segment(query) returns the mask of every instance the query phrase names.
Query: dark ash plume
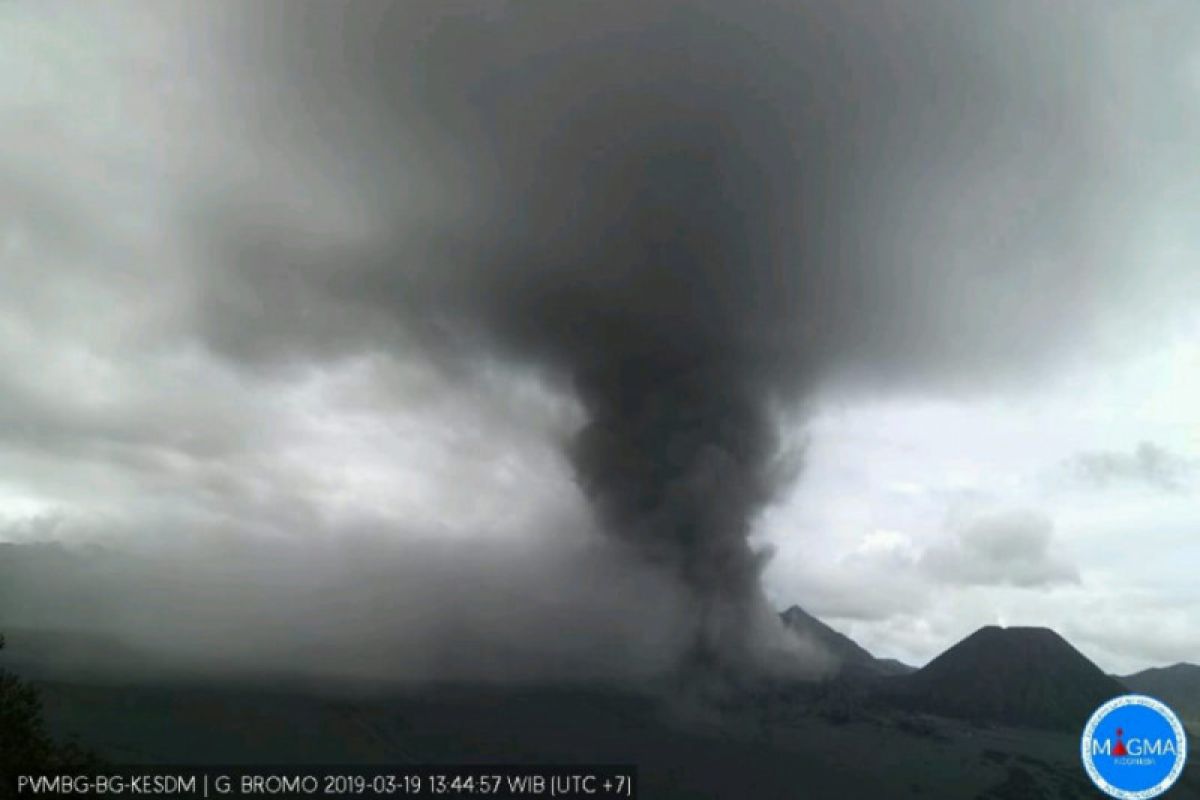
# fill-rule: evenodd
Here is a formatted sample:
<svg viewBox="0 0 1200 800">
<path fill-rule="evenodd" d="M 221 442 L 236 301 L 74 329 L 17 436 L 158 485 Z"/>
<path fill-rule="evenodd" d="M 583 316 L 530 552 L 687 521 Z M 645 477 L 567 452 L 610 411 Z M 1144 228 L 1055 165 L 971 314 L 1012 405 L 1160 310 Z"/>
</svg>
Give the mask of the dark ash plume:
<svg viewBox="0 0 1200 800">
<path fill-rule="evenodd" d="M 832 373 L 877 386 L 960 384 L 1033 369 L 1086 335 L 1100 307 L 1128 289 L 1118 247 L 1125 200 L 1152 185 L 1151 173 L 1136 167 L 1113 132 L 1136 133 L 1108 93 L 1138 94 L 1137 78 L 1117 87 L 1080 79 L 1111 68 L 1103 18 L 997 4 L 749 3 L 602 3 L 274 5 L 254 33 L 254 68 L 234 65 L 237 89 L 277 106 L 252 105 L 265 142 L 276 142 L 348 179 L 376 227 L 352 247 L 308 249 L 244 218 L 218 220 L 226 266 L 210 277 L 216 297 L 283 297 L 287 301 L 246 314 L 217 300 L 202 309 L 207 339 L 222 352 L 257 359 L 283 339 L 289 349 L 325 354 L 384 346 L 446 360 L 464 344 L 497 360 L 532 365 L 572 387 L 588 417 L 569 449 L 575 472 L 606 531 L 686 582 L 704 610 L 702 650 L 737 651 L 759 604 L 756 557 L 745 540 L 754 514 L 771 495 L 777 446 L 771 414 Z M 380 320 L 400 320 L 403 333 L 379 336 Z M 306 325 L 286 309 L 304 307 Z"/>
<path fill-rule="evenodd" d="M 769 406 L 776 396 L 790 393 L 803 373 L 801 328 L 808 314 L 798 303 L 786 253 L 772 253 L 773 230 L 788 202 L 773 167 L 796 180 L 802 177 L 773 118 L 771 107 L 743 99 L 749 87 L 723 77 L 711 66 L 663 59 L 646 43 L 633 60 L 647 71 L 619 77 L 604 93 L 588 85 L 604 75 L 604 69 L 569 89 L 589 98 L 586 106 L 517 141 L 517 152 L 500 151 L 499 163 L 514 170 L 501 183 L 516 188 L 512 215 L 496 222 L 502 240 L 516 233 L 512 247 L 466 259 L 478 267 L 466 285 L 451 286 L 432 306 L 441 310 L 458 303 L 481 337 L 514 359 L 532 359 L 567 377 L 588 418 L 570 447 L 571 462 L 604 530 L 678 578 L 695 593 L 700 611 L 697 657 L 725 659 L 745 649 L 762 602 L 758 590 L 759 559 L 746 542 L 752 518 L 774 491 L 778 445 Z M 522 122 L 501 110 L 487 126 L 498 133 Z M 700 47 L 704 39 L 687 24 L 678 33 L 690 47 Z M 527 159 L 535 136 L 543 138 L 538 165 Z M 538 108 L 553 100 L 528 98 Z"/>
</svg>

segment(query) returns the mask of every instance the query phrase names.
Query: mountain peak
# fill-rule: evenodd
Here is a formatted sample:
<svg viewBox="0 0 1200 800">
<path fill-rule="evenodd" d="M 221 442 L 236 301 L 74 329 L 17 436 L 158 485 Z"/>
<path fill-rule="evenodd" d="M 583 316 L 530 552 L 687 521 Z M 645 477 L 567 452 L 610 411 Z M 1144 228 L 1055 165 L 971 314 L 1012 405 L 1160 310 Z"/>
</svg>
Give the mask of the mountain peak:
<svg viewBox="0 0 1200 800">
<path fill-rule="evenodd" d="M 841 665 L 839 674 L 843 676 L 872 676 L 905 674 L 912 671 L 911 667 L 892 659 L 880 660 L 851 639 L 810 614 L 796 604 L 780 614 L 785 626 L 799 635 L 812 639 L 838 659 Z"/>
<path fill-rule="evenodd" d="M 1187 662 L 1179 662 L 1172 665 L 1160 668 L 1161 671 L 1182 674 L 1200 674 L 1200 665 L 1194 664 Z"/>
<path fill-rule="evenodd" d="M 1042 626 L 1004 626 L 992 624 L 980 627 L 972 636 L 995 636 L 1040 638 L 1048 640 L 1052 639 L 1067 642 L 1060 634 L 1050 628 Z"/>
<path fill-rule="evenodd" d="M 930 710 L 954 716 L 1036 727 L 1080 727 L 1099 704 L 1126 691 L 1125 687 L 1102 671 L 1054 630 L 1040 627 L 1002 627 L 989 624 L 960 641 L 909 678 L 907 686 L 911 699 Z"/>
</svg>

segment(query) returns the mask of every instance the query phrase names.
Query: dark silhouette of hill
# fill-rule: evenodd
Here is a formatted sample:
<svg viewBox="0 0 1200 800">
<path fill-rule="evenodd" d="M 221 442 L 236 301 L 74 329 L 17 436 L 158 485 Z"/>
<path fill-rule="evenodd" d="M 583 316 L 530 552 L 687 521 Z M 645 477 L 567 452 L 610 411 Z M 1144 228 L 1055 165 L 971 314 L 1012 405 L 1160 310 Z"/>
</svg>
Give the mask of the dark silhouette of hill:
<svg viewBox="0 0 1200 800">
<path fill-rule="evenodd" d="M 9 647 L 0 657 L 0 667 L 30 679 L 76 678 L 81 677 L 121 680 L 138 680 L 151 673 L 150 657 L 115 637 L 92 633 L 84 630 L 53 630 L 9 626 L 4 629 Z"/>
<path fill-rule="evenodd" d="M 1098 668 L 1057 633 L 1046 628 L 986 626 L 956 644 L 918 671 L 894 682 L 897 690 L 894 699 L 922 710 L 985 723 L 1072 730 L 1080 728 L 1097 706 L 1128 689 Z"/>
<path fill-rule="evenodd" d="M 908 675 L 913 673 L 919 669 L 896 659 L 886 658 L 876 660 L 877 665 L 885 675 Z"/>
<path fill-rule="evenodd" d="M 815 641 L 840 661 L 839 677 L 873 677 L 908 674 L 915 669 L 894 659 L 878 659 L 851 639 L 805 611 L 798 606 L 794 605 L 780 615 L 786 626 L 800 635 Z"/>
<path fill-rule="evenodd" d="M 1133 691 L 1154 697 L 1169 705 L 1183 719 L 1200 723 L 1200 665 L 1180 663 L 1167 667 L 1149 669 L 1118 679 Z"/>
<path fill-rule="evenodd" d="M 813 694 L 757 687 L 760 693 L 706 698 L 678 692 L 675 683 L 624 686 L 566 685 L 347 684 L 280 680 L 278 676 L 162 678 L 122 682 L 89 680 L 87 669 L 75 680 L 36 680 L 49 733 L 61 741 L 74 737 L 115 764 L 487 763 L 637 763 L 641 796 L 659 799 L 824 798 L 1019 798 L 1027 800 L 1089 796 L 1091 789 L 1078 764 L 1078 728 L 1066 731 L 971 727 L 970 722 L 873 706 L 842 715 L 830 714 L 830 700 L 848 700 L 905 678 L 862 684 L 832 681 Z M 47 657 L 64 652 L 66 633 L 40 639 L 30 630 L 21 639 Z M 1200 800 L 1196 769 L 1189 768 L 1171 795 L 1179 800 Z"/>
<path fill-rule="evenodd" d="M 835 800 L 1008 797 L 983 793 L 1004 785 L 1012 769 L 1030 769 L 1038 785 L 1022 784 L 1021 800 L 1088 797 L 1089 785 L 1078 764 L 1078 732 L 974 730 L 958 720 L 917 720 L 923 726 L 895 724 L 900 718 L 832 723 L 819 714 L 774 715 L 772 709 L 738 701 L 720 712 L 683 700 L 614 687 L 449 685 L 355 691 L 252 686 L 210 681 L 194 684 L 106 686 L 55 683 L 44 686 L 48 717 L 60 733 L 75 733 L 116 762 L 137 764 L 474 763 L 637 763 L 639 796 L 656 800 Z M 1172 800 L 1200 800 L 1200 795 L 1185 787 L 1172 793 Z M 1065 783 L 1073 793 L 1059 793 Z"/>
<path fill-rule="evenodd" d="M 65 744 L 57 741 L 50 735 L 43 718 L 41 698 L 35 686 L 4 669 L 0 669 L 0 798 L 9 796 L 12 781 L 17 774 L 27 771 L 68 767 L 95 767 L 101 763 L 95 755 L 71 742 Z M 0 651 L 6 648 L 5 636 L 0 633 Z"/>
</svg>

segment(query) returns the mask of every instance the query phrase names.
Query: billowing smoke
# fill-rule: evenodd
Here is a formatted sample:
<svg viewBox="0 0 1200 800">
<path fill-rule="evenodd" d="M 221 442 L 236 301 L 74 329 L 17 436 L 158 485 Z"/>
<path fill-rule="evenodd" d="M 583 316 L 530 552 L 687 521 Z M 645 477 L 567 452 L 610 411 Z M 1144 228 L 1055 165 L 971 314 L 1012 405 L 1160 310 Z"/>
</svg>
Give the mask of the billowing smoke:
<svg viewBox="0 0 1200 800">
<path fill-rule="evenodd" d="M 786 79 L 791 59 L 763 54 L 755 37 L 725 32 L 721 23 L 679 6 L 629 14 L 616 5 L 574 20 L 546 8 L 514 10 L 490 21 L 474 15 L 441 18 L 427 40 L 399 47 L 408 57 L 362 64 L 381 107 L 404 107 L 408 92 L 428 87 L 438 132 L 457 144 L 454 154 L 471 164 L 469 218 L 438 232 L 424 257 L 437 262 L 426 270 L 404 264 L 404 239 L 366 278 L 382 302 L 430 336 L 450 335 L 509 360 L 535 363 L 575 392 L 587 419 L 569 445 L 570 463 L 604 531 L 687 585 L 697 598 L 699 658 L 734 658 L 754 644 L 765 608 L 757 591 L 760 560 L 746 543 L 751 521 L 775 488 L 779 451 L 771 409 L 807 380 L 817 350 L 814 309 L 827 302 L 836 262 L 823 252 L 839 214 L 829 164 L 844 162 L 842 142 L 821 142 L 823 118 L 813 110 L 829 87 L 805 88 Z M 498 41 L 478 40 L 495 24 Z"/>
<path fill-rule="evenodd" d="M 757 612 L 759 560 L 746 543 L 752 517 L 776 488 L 778 450 L 771 401 L 792 389 L 803 372 L 800 328 L 808 312 L 794 302 L 786 263 L 762 250 L 771 237 L 773 184 L 750 141 L 767 121 L 765 111 L 734 113 L 735 93 L 714 75 L 694 76 L 707 85 L 691 94 L 679 74 L 657 88 L 623 77 L 613 98 L 599 98 L 575 118 L 551 123 L 544 172 L 531 164 L 514 217 L 499 226 L 520 228 L 512 247 L 469 259 L 479 266 L 468 285 L 450 287 L 447 295 L 490 342 L 515 358 L 530 358 L 567 377 L 588 418 L 569 446 L 571 464 L 604 530 L 677 577 L 695 592 L 700 615 L 700 657 L 744 648 L 749 615 Z"/>
<path fill-rule="evenodd" d="M 766 616 L 757 583 L 761 562 L 746 537 L 787 471 L 776 423 L 833 381 L 862 390 L 945 392 L 1026 379 L 1098 344 L 1117 346 L 1148 321 L 1123 311 L 1142 308 L 1166 261 L 1131 264 L 1130 254 L 1172 227 L 1171 198 L 1190 188 L 1174 164 L 1189 163 L 1192 121 L 1158 113 L 1194 96 L 1193 77 L 1173 61 L 1196 24 L 1188 17 L 1160 27 L 1178 34 L 1167 44 L 1133 36 L 1122 9 L 1083 4 L 808 2 L 362 2 L 347 4 L 273 2 L 157 7 L 152 19 L 175 36 L 155 54 L 181 86 L 154 121 L 167 126 L 145 169 L 170 186 L 173 271 L 153 272 L 182 303 L 154 317 L 168 334 L 241 367 L 325 365 L 356 356 L 423 364 L 450 373 L 479 364 L 529 374 L 577 402 L 585 421 L 564 446 L 577 482 L 609 539 L 685 586 L 696 602 L 701 656 L 735 659 L 755 647 Z M 1170 298 L 1153 306 L 1169 318 Z"/>
<path fill-rule="evenodd" d="M 1103 22 L 1049 12 L 1035 20 L 1009 7 L 930 3 L 901 8 L 870 3 L 669 3 L 412 5 L 280 8 L 256 32 L 253 67 L 253 99 L 273 96 L 287 146 L 337 164 L 378 226 L 376 238 L 330 255 L 263 243 L 263 233 L 240 225 L 231 276 L 265 297 L 273 293 L 368 319 L 401 320 L 404 345 L 445 360 L 469 351 L 536 368 L 576 393 L 588 419 L 569 445 L 570 463 L 605 532 L 681 579 L 698 598 L 702 652 L 737 651 L 758 608 L 758 559 L 746 541 L 753 518 L 775 489 L 779 451 L 772 409 L 793 407 L 803 391 L 834 375 L 879 384 L 975 381 L 1038 366 L 1066 340 L 1085 340 L 1095 311 L 1121 283 L 1107 224 L 1120 208 L 1113 198 L 1091 192 L 1100 176 L 1137 192 L 1147 175 L 1125 174 L 1108 104 L 1077 79 L 1109 57 Z M 225 308 L 211 319 L 211 338 L 220 348 L 263 356 L 262 320 L 245 335 Z"/>
</svg>

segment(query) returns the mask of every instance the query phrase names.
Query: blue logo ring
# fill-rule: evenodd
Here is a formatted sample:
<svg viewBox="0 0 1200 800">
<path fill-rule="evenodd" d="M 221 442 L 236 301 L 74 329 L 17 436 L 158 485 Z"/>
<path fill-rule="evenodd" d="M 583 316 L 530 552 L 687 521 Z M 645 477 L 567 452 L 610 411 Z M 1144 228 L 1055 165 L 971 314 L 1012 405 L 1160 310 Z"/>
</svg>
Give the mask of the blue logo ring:
<svg viewBox="0 0 1200 800">
<path fill-rule="evenodd" d="M 1149 800 L 1163 794 L 1178 780 L 1186 764 L 1187 746 L 1186 732 L 1175 713 L 1162 702 L 1148 696 L 1132 694 L 1115 698 L 1100 706 L 1091 716 L 1084 730 L 1081 741 L 1081 758 L 1089 777 L 1102 792 L 1120 800 Z M 1154 763 L 1154 759 L 1125 758 L 1123 762 L 1116 762 L 1117 756 L 1140 755 L 1140 750 L 1127 750 L 1120 738 L 1122 730 L 1117 728 L 1119 750 L 1113 750 L 1109 740 L 1102 749 L 1095 738 L 1097 729 L 1112 716 L 1128 715 L 1133 709 L 1141 714 L 1144 722 L 1147 714 L 1157 715 L 1158 719 L 1151 719 L 1163 733 L 1169 731 L 1173 738 L 1171 745 L 1174 761 L 1168 770 L 1152 785 L 1143 786 L 1131 770 L 1146 762 Z M 1120 769 L 1096 764 L 1097 754 L 1114 759 L 1112 763 L 1131 764 Z M 1165 755 L 1164 749 L 1161 740 L 1147 750 L 1155 755 Z M 1152 773 L 1157 778 L 1161 768 Z M 1127 779 L 1113 782 L 1119 776 Z M 1138 740 L 1131 739 L 1131 747 Z M 1119 787 L 1118 782 L 1129 784 Z"/>
</svg>

